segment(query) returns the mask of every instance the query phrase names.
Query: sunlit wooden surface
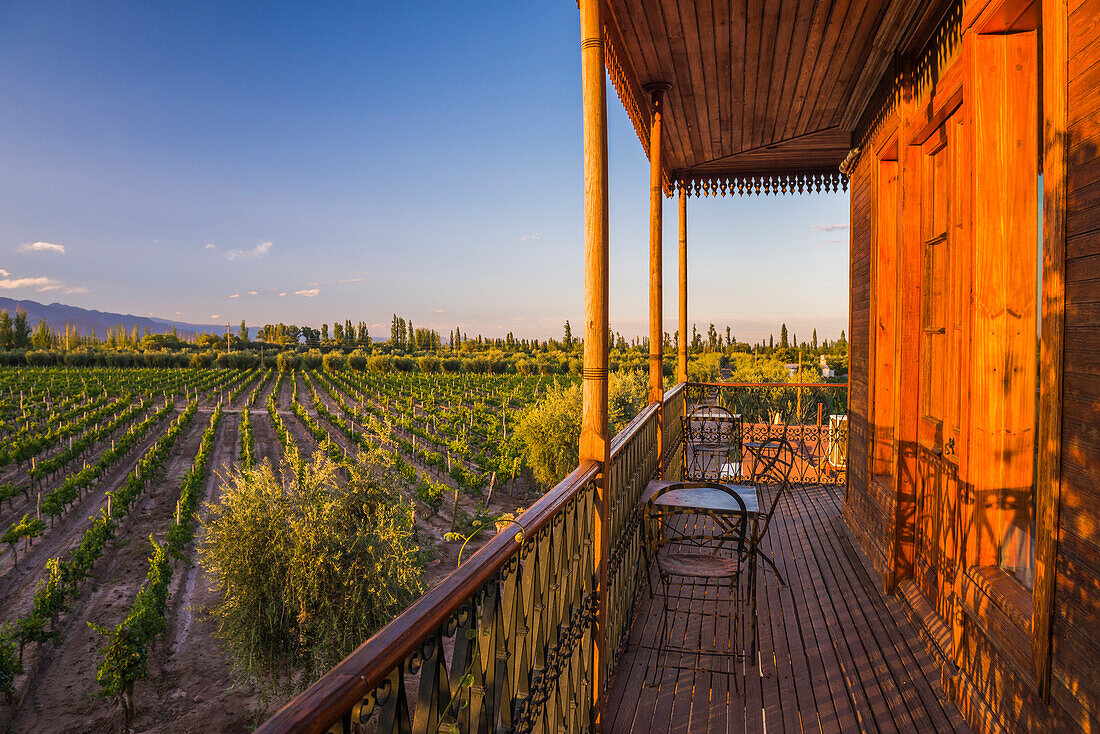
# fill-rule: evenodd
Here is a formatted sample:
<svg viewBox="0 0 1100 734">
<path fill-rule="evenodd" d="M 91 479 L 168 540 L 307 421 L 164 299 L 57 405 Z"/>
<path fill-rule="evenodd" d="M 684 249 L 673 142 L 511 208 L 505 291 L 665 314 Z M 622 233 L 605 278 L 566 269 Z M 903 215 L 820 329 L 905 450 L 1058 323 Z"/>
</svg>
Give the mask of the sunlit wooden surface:
<svg viewBox="0 0 1100 734">
<path fill-rule="evenodd" d="M 842 486 L 798 486 L 779 504 L 767 548 L 791 586 L 784 589 L 770 573 L 758 582 L 760 656 L 755 664 L 716 657 L 662 655 L 665 667 L 656 667 L 655 653 L 640 646 L 655 644 L 661 608 L 652 606 L 647 592 L 643 592 L 630 643 L 611 688 L 606 714 L 610 732 L 667 732 L 671 733 L 969 731 L 955 706 L 945 701 L 938 689 L 938 674 L 896 600 L 884 597 L 865 559 L 849 539 L 841 517 Z M 725 644 L 732 632 L 730 623 L 673 615 L 672 636 L 682 644 L 703 638 L 703 647 Z M 698 595 L 699 603 L 714 608 L 714 592 Z"/>
</svg>

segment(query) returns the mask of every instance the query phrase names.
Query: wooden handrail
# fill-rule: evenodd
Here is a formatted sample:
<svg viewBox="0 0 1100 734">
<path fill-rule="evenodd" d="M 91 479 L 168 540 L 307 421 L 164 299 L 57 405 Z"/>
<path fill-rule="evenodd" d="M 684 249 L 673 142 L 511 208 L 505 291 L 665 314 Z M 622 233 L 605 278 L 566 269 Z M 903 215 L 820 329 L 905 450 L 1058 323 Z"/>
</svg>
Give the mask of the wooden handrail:
<svg viewBox="0 0 1100 734">
<path fill-rule="evenodd" d="M 488 583 L 521 548 L 512 531 L 498 533 L 467 561 L 307 689 L 289 702 L 258 729 L 258 733 L 304 732 L 322 734 L 365 697 L 372 692 L 430 636 Z M 600 468 L 597 462 L 584 462 L 519 517 L 525 538 L 532 536 L 549 522 L 584 486 L 598 475 Z"/>
</svg>

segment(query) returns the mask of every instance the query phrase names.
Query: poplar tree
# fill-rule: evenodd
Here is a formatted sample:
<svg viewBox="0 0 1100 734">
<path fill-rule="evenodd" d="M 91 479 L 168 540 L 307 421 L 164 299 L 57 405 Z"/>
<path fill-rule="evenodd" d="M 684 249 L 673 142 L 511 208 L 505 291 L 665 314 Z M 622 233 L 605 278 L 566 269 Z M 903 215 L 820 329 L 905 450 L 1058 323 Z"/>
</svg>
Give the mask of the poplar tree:
<svg viewBox="0 0 1100 734">
<path fill-rule="evenodd" d="M 30 346 L 30 338 L 31 330 L 27 322 L 27 313 L 25 309 L 17 309 L 15 312 L 15 317 L 12 324 L 13 337 L 12 341 L 14 348 L 26 348 Z"/>
<path fill-rule="evenodd" d="M 0 348 L 10 349 L 14 346 L 13 325 L 11 318 L 6 310 L 0 310 Z"/>
</svg>

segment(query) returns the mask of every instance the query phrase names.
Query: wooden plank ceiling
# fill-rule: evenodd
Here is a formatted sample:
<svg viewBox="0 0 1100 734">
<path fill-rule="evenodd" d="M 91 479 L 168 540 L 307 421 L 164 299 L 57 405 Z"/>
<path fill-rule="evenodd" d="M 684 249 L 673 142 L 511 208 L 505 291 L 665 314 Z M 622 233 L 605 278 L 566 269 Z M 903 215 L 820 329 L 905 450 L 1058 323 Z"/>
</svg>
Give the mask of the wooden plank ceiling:
<svg viewBox="0 0 1100 734">
<path fill-rule="evenodd" d="M 644 85 L 655 82 L 670 83 L 664 116 L 668 179 L 672 182 L 742 180 L 754 176 L 782 176 L 822 173 L 833 176 L 851 149 L 853 129 L 919 12 L 934 4 L 905 0 L 606 0 L 609 73 L 647 151 L 649 98 Z"/>
</svg>

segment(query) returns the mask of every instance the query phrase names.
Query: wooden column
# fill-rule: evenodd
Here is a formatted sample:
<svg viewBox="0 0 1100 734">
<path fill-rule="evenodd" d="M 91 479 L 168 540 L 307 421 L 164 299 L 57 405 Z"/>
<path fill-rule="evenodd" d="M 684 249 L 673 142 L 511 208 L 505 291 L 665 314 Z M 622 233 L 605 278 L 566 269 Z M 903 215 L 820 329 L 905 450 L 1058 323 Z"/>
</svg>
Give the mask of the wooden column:
<svg viewBox="0 0 1100 734">
<path fill-rule="evenodd" d="M 678 361 L 677 382 L 687 382 L 687 192 L 681 187 L 679 194 L 679 315 Z"/>
<path fill-rule="evenodd" d="M 662 119 L 665 93 L 670 85 L 661 81 L 646 85 L 646 90 L 651 96 L 650 144 L 650 286 L 649 403 L 663 404 L 663 241 L 662 237 L 664 180 L 662 156 Z M 659 462 L 664 452 L 663 410 L 657 412 L 657 454 Z M 659 463 L 657 471 L 664 469 Z"/>
<path fill-rule="evenodd" d="M 1068 80 L 1068 8 L 1066 0 L 1045 0 L 1042 4 L 1042 73 L 1043 239 L 1040 391 L 1037 434 L 1036 531 L 1035 571 L 1033 591 L 1032 650 L 1039 693 L 1049 702 L 1050 691 L 1052 622 L 1053 618 L 1061 478 L 1062 408 L 1063 389 L 1067 212 L 1066 185 L 1067 174 Z"/>
<path fill-rule="evenodd" d="M 607 564 L 610 554 L 610 526 L 608 400 L 609 321 L 608 314 L 608 179 L 604 43 L 600 0 L 580 0 L 584 157 L 585 326 L 583 382 L 583 415 L 579 451 L 581 461 L 592 460 L 600 463 L 602 470 L 597 485 L 593 534 L 593 569 L 599 611 L 593 633 L 593 700 L 592 723 L 594 731 L 601 731 L 610 647 L 607 637 Z"/>
</svg>

